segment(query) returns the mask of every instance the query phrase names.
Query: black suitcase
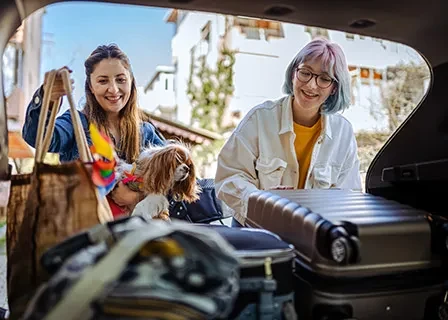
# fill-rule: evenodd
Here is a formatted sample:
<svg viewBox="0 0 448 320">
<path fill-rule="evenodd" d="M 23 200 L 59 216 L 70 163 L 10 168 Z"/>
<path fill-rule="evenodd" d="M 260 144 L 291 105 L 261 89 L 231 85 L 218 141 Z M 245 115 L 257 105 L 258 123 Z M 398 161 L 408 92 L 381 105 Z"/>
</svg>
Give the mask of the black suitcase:
<svg viewBox="0 0 448 320">
<path fill-rule="evenodd" d="M 444 302 L 446 289 L 444 282 L 447 277 L 442 267 L 442 253 L 435 250 L 434 240 L 437 229 L 429 222 L 427 213 L 399 203 L 359 192 L 331 189 L 329 190 L 303 190 L 261 191 L 253 193 L 249 200 L 246 224 L 251 227 L 267 229 L 281 236 L 283 240 L 294 245 L 297 257 L 295 261 L 296 291 L 296 309 L 300 319 L 332 320 L 347 319 L 371 320 L 376 319 L 404 319 L 408 320 L 437 319 L 448 319 L 445 313 L 446 306 Z"/>
<path fill-rule="evenodd" d="M 296 319 L 296 313 L 294 309 L 294 278 L 293 271 L 294 251 L 292 246 L 284 241 L 278 236 L 266 230 L 243 228 L 231 228 L 219 225 L 204 225 L 214 229 L 236 249 L 236 254 L 240 262 L 240 291 L 229 319 L 250 320 Z"/>
</svg>

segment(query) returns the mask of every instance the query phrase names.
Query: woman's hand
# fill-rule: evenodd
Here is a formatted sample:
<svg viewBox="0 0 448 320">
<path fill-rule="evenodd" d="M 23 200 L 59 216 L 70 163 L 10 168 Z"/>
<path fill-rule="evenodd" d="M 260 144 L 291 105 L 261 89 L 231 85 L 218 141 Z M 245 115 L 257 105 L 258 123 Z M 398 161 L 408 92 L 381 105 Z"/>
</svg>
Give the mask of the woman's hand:
<svg viewBox="0 0 448 320">
<path fill-rule="evenodd" d="M 73 72 L 67 67 L 63 67 L 59 69 L 58 68 L 57 72 L 53 86 L 51 97 L 51 101 L 56 101 L 60 98 L 67 94 L 64 88 L 62 77 L 60 73 L 60 71 L 64 70 L 65 69 L 69 71 L 69 73 Z M 48 72 L 46 72 L 44 78 L 44 87 L 47 82 L 48 80 Z M 74 80 L 72 79 L 71 78 L 72 90 L 74 90 Z"/>
<path fill-rule="evenodd" d="M 115 203 L 120 206 L 128 208 L 130 212 L 132 212 L 135 206 L 143 199 L 143 195 L 142 193 L 133 191 L 120 181 L 116 187 L 111 193 L 110 196 Z"/>
</svg>

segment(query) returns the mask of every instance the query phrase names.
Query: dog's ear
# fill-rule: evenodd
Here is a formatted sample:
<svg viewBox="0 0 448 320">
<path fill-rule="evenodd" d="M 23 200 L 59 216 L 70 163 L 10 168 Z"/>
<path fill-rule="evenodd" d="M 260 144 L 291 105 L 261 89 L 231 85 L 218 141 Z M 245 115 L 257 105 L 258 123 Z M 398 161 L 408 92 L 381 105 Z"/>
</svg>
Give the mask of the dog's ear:
<svg viewBox="0 0 448 320">
<path fill-rule="evenodd" d="M 189 203 L 197 201 L 199 199 L 199 195 L 202 191 L 196 180 L 196 169 L 194 163 L 191 158 L 184 163 L 189 167 L 189 174 L 186 180 L 175 183 L 172 189 L 172 194 L 176 197 Z"/>
<path fill-rule="evenodd" d="M 150 158 L 145 158 L 139 159 L 138 167 L 139 173 L 143 178 L 143 191 L 149 193 L 154 193 L 167 195 L 172 186 L 175 170 L 177 166 L 176 151 L 174 148 L 162 148 L 152 154 Z"/>
</svg>

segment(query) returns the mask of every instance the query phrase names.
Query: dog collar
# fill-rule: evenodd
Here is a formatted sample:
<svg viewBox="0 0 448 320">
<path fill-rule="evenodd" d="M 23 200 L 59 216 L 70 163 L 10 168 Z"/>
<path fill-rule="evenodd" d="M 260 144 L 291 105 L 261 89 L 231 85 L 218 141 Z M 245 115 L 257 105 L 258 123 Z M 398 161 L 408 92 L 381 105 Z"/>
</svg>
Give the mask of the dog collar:
<svg viewBox="0 0 448 320">
<path fill-rule="evenodd" d="M 138 192 L 142 190 L 143 181 L 143 177 L 138 177 L 134 174 L 136 169 L 136 164 L 135 161 L 132 165 L 132 168 L 130 172 L 126 171 L 124 171 L 124 175 L 127 176 L 121 181 L 126 185 L 132 190 Z"/>
</svg>

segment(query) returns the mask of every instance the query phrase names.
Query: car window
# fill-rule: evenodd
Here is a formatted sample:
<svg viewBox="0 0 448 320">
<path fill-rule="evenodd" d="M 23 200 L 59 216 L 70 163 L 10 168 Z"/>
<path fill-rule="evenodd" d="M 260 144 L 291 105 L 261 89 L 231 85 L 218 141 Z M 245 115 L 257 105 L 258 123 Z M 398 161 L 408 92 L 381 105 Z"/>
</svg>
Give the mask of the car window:
<svg viewBox="0 0 448 320">
<path fill-rule="evenodd" d="M 84 90 L 84 60 L 97 45 L 115 43 L 126 52 L 131 61 L 136 79 L 140 105 L 152 118 L 157 128 L 168 138 L 179 138 L 193 145 L 201 176 L 214 177 L 218 152 L 232 131 L 251 108 L 267 100 L 274 100 L 283 96 L 282 86 L 288 64 L 303 45 L 317 37 L 324 37 L 339 44 L 345 52 L 351 77 L 350 108 L 342 114 L 351 122 L 356 135 L 363 179 L 372 159 L 387 139 L 422 100 L 430 84 L 430 71 L 424 59 L 412 48 L 391 41 L 333 30 L 248 17 L 189 11 L 176 9 L 76 2 L 51 5 L 34 13 L 26 19 L 11 39 L 3 56 L 3 75 L 10 127 L 20 138 L 20 129 L 24 122 L 27 105 L 42 82 L 45 71 L 67 65 L 72 69 L 75 82 L 75 99 L 81 109 L 85 101 Z M 33 164 L 32 159 L 12 158 L 17 172 L 30 172 Z M 53 156 L 49 156 L 48 161 L 59 161 Z M 67 103 L 63 102 L 62 112 L 67 109 Z"/>
</svg>

